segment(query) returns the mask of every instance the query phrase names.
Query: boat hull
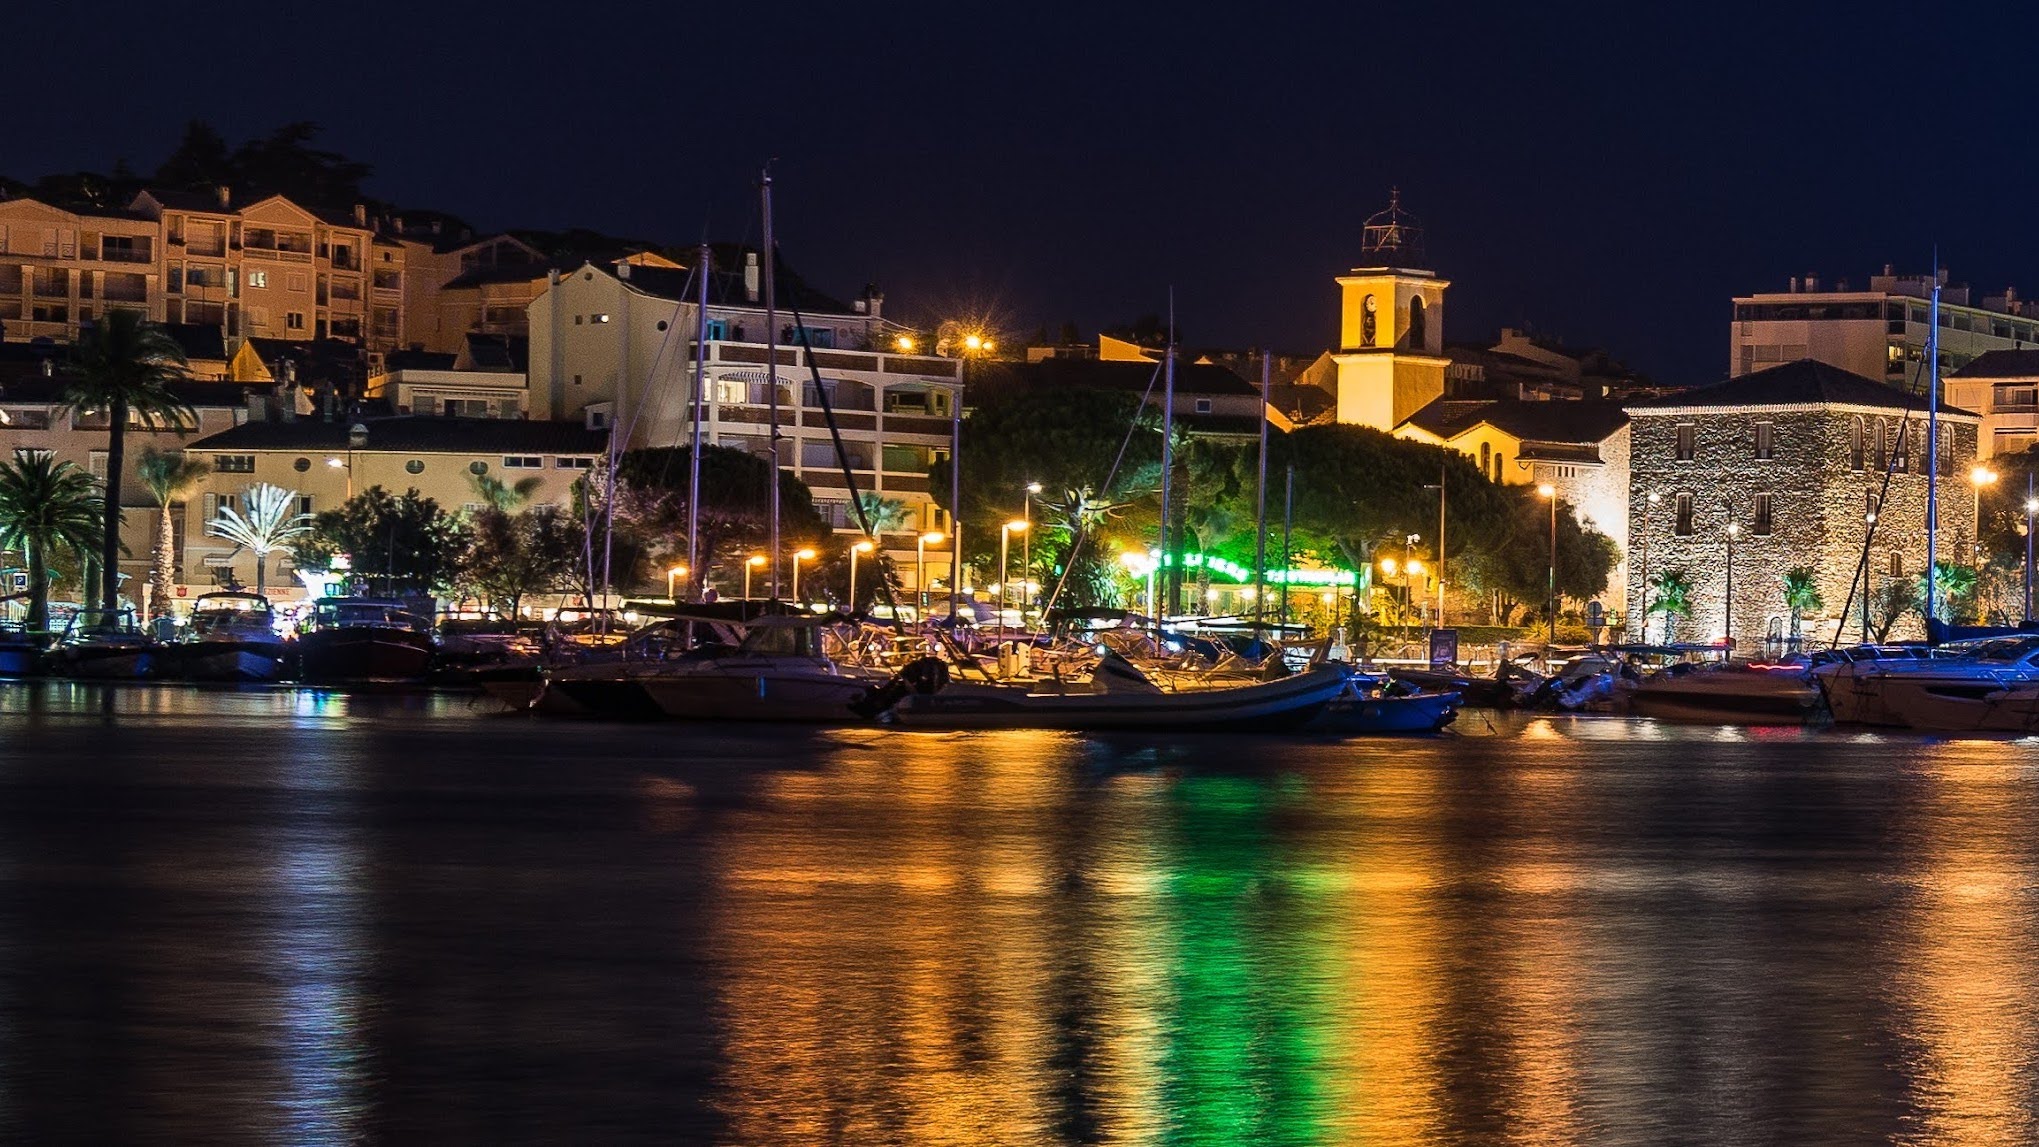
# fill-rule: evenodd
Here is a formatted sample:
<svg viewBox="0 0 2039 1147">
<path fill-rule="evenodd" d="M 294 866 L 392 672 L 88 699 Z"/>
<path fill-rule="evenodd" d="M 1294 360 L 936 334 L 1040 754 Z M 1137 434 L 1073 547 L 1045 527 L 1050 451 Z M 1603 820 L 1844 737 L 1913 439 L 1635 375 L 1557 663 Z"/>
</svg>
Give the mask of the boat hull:
<svg viewBox="0 0 2039 1147">
<path fill-rule="evenodd" d="M 1175 732 L 1248 731 L 1290 731 L 1306 726 L 1347 687 L 1347 673 L 1342 669 L 1326 667 L 1276 681 L 1231 688 L 1164 693 L 1111 692 L 1089 693 L 1030 693 L 1021 687 L 954 682 L 933 693 L 909 693 L 889 710 L 887 719 L 901 726 L 939 728 L 1044 728 L 1077 731 L 1137 730 Z"/>
<path fill-rule="evenodd" d="M 1646 681 L 1629 695 L 1630 713 L 1660 720 L 1727 725 L 1782 725 L 1803 724 L 1814 718 L 1819 702 L 1820 692 L 1801 675 L 1766 671 L 1698 673 Z"/>
<path fill-rule="evenodd" d="M 98 649 L 73 647 L 59 650 L 52 658 L 57 674 L 66 677 L 84 680 L 133 680 L 146 678 L 153 673 L 156 665 L 156 652 L 151 649 Z"/>
<path fill-rule="evenodd" d="M 198 681 L 265 682 L 282 678 L 286 648 L 283 642 L 218 642 L 200 641 L 177 649 L 176 668 L 183 677 Z"/>
<path fill-rule="evenodd" d="M 749 670 L 731 667 L 679 674 L 642 677 L 636 682 L 664 717 L 685 720 L 757 721 L 804 723 L 843 723 L 866 720 L 854 710 L 878 682 L 819 671 Z"/>
<path fill-rule="evenodd" d="M 36 675 L 41 669 L 43 656 L 40 649 L 32 645 L 10 645 L 0 645 L 0 677 L 26 677 Z"/>
<path fill-rule="evenodd" d="M 310 632 L 299 640 L 300 678 L 309 683 L 336 683 L 354 681 L 408 681 L 422 679 L 430 665 L 433 649 L 429 635 L 410 630 L 375 626 L 348 626 Z"/>
<path fill-rule="evenodd" d="M 1456 692 L 1395 697 L 1338 699 L 1327 706 L 1307 727 L 1308 731 L 1352 736 L 1373 735 L 1419 735 L 1439 732 L 1456 720 L 1461 698 Z"/>
</svg>

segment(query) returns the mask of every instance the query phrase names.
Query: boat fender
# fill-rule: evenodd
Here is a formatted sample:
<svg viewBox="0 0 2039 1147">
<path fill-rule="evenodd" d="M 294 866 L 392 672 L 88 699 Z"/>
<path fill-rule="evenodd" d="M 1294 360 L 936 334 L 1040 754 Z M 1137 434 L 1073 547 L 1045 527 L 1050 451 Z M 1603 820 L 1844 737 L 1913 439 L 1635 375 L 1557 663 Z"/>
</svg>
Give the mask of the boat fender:
<svg viewBox="0 0 2039 1147">
<path fill-rule="evenodd" d="M 946 662 L 934 657 L 922 657 L 902 667 L 898 675 L 900 681 L 911 687 L 914 692 L 923 695 L 930 695 L 938 692 L 950 682 L 950 671 Z"/>
</svg>

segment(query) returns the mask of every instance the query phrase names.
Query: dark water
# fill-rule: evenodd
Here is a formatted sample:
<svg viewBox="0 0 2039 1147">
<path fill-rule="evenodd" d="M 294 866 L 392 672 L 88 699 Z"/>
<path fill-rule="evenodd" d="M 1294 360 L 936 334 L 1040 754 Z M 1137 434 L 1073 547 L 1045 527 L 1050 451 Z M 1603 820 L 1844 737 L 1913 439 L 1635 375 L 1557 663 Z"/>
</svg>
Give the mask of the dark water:
<svg viewBox="0 0 2039 1147">
<path fill-rule="evenodd" d="M 464 701 L 49 686 L 0 690 L 0 1137 L 11 1142 L 1422 1143 L 2029 1143 L 2038 1138 L 2039 768 L 2027 742 L 1931 743 L 1868 736 L 1694 732 L 1619 721 L 1526 722 L 1436 741 L 1355 743 L 1209 738 L 1166 744 L 1045 734 L 773 733 L 739 729 L 534 723 Z"/>
</svg>

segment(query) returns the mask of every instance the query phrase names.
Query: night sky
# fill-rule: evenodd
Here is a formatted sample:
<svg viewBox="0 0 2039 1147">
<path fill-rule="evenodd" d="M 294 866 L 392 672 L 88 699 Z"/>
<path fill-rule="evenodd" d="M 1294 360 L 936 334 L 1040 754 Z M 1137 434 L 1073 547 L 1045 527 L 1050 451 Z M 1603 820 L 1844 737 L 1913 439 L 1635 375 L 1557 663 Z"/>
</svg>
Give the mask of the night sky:
<svg viewBox="0 0 2039 1147">
<path fill-rule="evenodd" d="M 1359 261 L 1359 226 L 1395 185 L 1429 230 L 1430 264 L 1452 280 L 1446 338 L 1476 341 L 1505 323 L 1612 350 L 1668 382 L 1706 382 L 1725 372 L 1728 298 L 1811 272 L 1860 284 L 1885 262 L 1923 270 L 1936 240 L 1955 281 L 2039 292 L 2028 243 L 2034 147 L 2028 65 L 2039 22 L 2013 5 L 1774 4 L 1750 7 L 1395 4 L 1170 6 L 675 4 L 416 4 L 400 8 L 234 3 L 25 3 L 9 10 L 11 112 L 0 125 L 0 172 L 20 179 L 125 159 L 151 170 L 193 117 L 209 120 L 233 143 L 298 118 L 325 125 L 321 143 L 377 166 L 368 189 L 386 200 L 453 211 L 482 226 L 586 227 L 664 240 L 756 239 L 755 170 L 776 156 L 780 243 L 790 264 L 839 296 L 875 280 L 906 318 L 988 312 L 1022 335 L 1072 318 L 1085 332 L 1164 308 L 1172 284 L 1185 342 L 1314 352 L 1336 338 L 1333 276 Z"/>
</svg>

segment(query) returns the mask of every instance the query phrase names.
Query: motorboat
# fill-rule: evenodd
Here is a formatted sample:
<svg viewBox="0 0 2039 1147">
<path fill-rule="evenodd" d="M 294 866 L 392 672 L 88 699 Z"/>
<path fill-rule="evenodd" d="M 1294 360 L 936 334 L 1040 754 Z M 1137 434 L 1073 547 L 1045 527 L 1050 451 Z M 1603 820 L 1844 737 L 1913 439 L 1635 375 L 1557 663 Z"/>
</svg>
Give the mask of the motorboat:
<svg viewBox="0 0 2039 1147">
<path fill-rule="evenodd" d="M 318 598 L 307 628 L 297 640 L 301 680 L 310 683 L 333 683 L 357 681 L 408 681 L 422 679 L 430 665 L 435 648 L 429 622 L 397 600 L 359 597 Z"/>
<path fill-rule="evenodd" d="M 939 728 L 1044 728 L 1086 731 L 1143 730 L 1162 732 L 1293 730 L 1306 725 L 1346 690 L 1351 667 L 1332 662 L 1271 680 L 1167 691 L 1117 653 L 1104 652 L 1087 678 L 1023 682 L 969 681 L 952 678 L 945 663 L 931 658 L 906 666 L 881 700 L 891 700 L 883 719 L 901 726 Z"/>
<path fill-rule="evenodd" d="M 1928 719 L 1934 702 L 1977 701 L 2027 683 L 2039 682 L 2039 636 L 2006 636 L 1944 646 L 1925 656 L 1870 656 L 1839 658 L 1813 669 L 1812 679 L 1829 705 L 1836 723 L 1910 727 L 1913 719 Z"/>
<path fill-rule="evenodd" d="M 1908 727 L 1921 732 L 1946 733 L 2039 733 L 2039 681 L 2018 685 L 1976 698 L 1955 697 L 1925 693 L 1900 697 L 1895 704 L 1896 713 Z"/>
<path fill-rule="evenodd" d="M 40 634 L 29 632 L 24 621 L 0 618 L 0 677 L 24 677 L 31 676 L 41 671 L 44 654 L 48 644 L 47 638 Z M 26 593 L 0 597 L 0 603 L 27 598 Z"/>
<path fill-rule="evenodd" d="M 275 628 L 276 617 L 270 602 L 260 595 L 240 592 L 218 592 L 201 595 L 194 600 L 188 636 L 165 650 L 169 671 L 193 680 L 252 682 L 272 681 L 281 678 L 288 647 Z"/>
<path fill-rule="evenodd" d="M 71 617 L 48 658 L 52 669 L 60 675 L 80 679 L 105 680 L 131 680 L 149 677 L 157 667 L 159 646 L 138 627 L 133 609 L 80 608 Z"/>
<path fill-rule="evenodd" d="M 677 719 L 838 723 L 868 719 L 858 708 L 891 675 L 840 661 L 827 650 L 828 629 L 836 619 L 812 615 L 768 615 L 751 619 L 738 646 L 709 645 L 690 650 L 665 663 L 662 671 L 638 675 L 633 680 L 664 716 Z"/>
<path fill-rule="evenodd" d="M 1304 729 L 1308 731 L 1353 736 L 1437 733 L 1455 721 L 1461 702 L 1461 694 L 1455 691 L 1426 691 L 1357 674 L 1348 681 L 1346 690 L 1331 701 Z"/>
<path fill-rule="evenodd" d="M 1676 662 L 1644 678 L 1628 695 L 1629 710 L 1636 715 L 1671 721 L 1737 725 L 1785 725 L 1806 723 L 1817 714 L 1820 696 L 1803 664 Z"/>
</svg>

